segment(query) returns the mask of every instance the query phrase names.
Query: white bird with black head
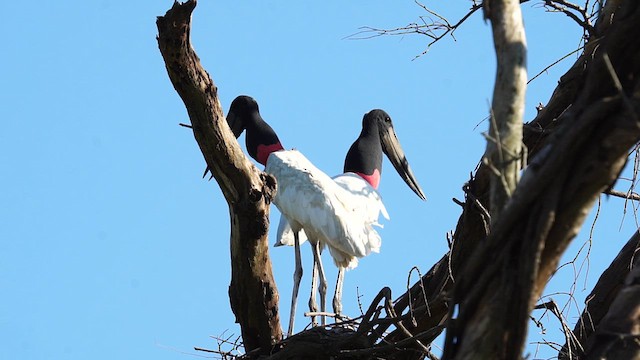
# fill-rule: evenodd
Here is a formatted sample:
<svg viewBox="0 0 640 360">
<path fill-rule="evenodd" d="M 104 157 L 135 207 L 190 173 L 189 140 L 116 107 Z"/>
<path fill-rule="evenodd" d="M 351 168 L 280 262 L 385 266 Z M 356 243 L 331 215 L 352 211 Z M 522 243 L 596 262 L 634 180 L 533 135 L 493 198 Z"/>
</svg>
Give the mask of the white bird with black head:
<svg viewBox="0 0 640 360">
<path fill-rule="evenodd" d="M 265 171 L 276 178 L 277 190 L 274 202 L 291 227 L 294 241 L 296 264 L 288 335 L 292 335 L 299 285 L 302 275 L 299 234 L 303 229 L 313 249 L 314 263 L 324 278 L 320 255 L 322 247 L 327 246 L 341 273 L 347 268 L 357 266 L 357 259 L 379 250 L 380 237 L 373 227 L 377 220 L 373 221 L 367 203 L 361 200 L 363 196 L 353 192 L 318 169 L 297 150 L 284 150 L 275 132 L 261 117 L 257 102 L 249 96 L 238 96 L 232 103 L 226 119 L 236 138 L 246 129 L 246 144 L 249 155 L 265 167 Z M 377 153 L 381 164 L 381 154 L 371 149 L 376 146 L 370 134 L 377 131 L 377 148 L 384 151 L 406 182 L 419 196 L 424 197 L 410 169 L 395 135 L 390 117 L 383 110 L 375 110 L 365 115 L 364 122 L 375 124 L 361 135 L 362 141 L 356 141 L 351 149 L 362 157 L 355 156 L 354 165 Z M 361 170 L 361 176 L 377 186 L 380 176 L 380 168 L 370 169 L 363 165 L 360 169 L 347 169 L 356 173 Z M 339 297 L 334 297 L 334 309 L 339 314 L 341 305 Z M 324 312 L 326 285 L 325 279 L 325 294 L 321 294 L 321 305 Z M 340 276 L 337 285 L 341 289 Z"/>
<path fill-rule="evenodd" d="M 395 133 L 390 116 L 384 110 L 376 109 L 364 114 L 361 133 L 351 146 L 345 158 L 343 174 L 335 176 L 333 180 L 346 190 L 353 196 L 349 202 L 357 207 L 359 215 L 358 219 L 369 225 L 378 225 L 378 219 L 380 214 L 389 219 L 387 211 L 377 190 L 380 182 L 382 170 L 382 153 L 386 154 L 389 159 L 408 186 L 424 201 L 425 196 L 413 174 Z M 344 256 L 329 244 L 327 244 L 335 263 L 339 270 L 333 302 L 334 313 L 339 316 L 342 310 L 341 301 L 342 290 L 345 269 L 351 269 L 357 267 L 358 257 L 353 255 L 349 258 L 349 262 L 345 266 Z M 326 281 L 322 269 L 314 268 L 309 306 L 312 313 L 317 312 L 317 306 L 315 302 L 315 295 L 317 283 L 316 276 L 320 276 L 321 311 L 324 311 L 323 297 L 326 293 Z M 278 231 L 276 246 L 286 245 L 294 246 L 294 233 L 288 223 L 287 218 L 283 216 L 280 220 Z M 375 229 L 371 229 L 370 244 L 371 252 L 379 252 L 381 241 Z M 303 230 L 299 232 L 299 242 L 303 243 L 307 238 Z"/>
</svg>

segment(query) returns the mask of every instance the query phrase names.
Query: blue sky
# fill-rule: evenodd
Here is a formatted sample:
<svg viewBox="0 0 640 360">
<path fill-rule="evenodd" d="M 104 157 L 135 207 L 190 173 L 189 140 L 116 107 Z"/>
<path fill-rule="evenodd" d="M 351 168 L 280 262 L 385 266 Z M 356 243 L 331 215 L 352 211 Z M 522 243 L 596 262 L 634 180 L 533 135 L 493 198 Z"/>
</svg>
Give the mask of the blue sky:
<svg viewBox="0 0 640 360">
<path fill-rule="evenodd" d="M 7 2 L 0 28 L 5 35 L 4 56 L 0 59 L 2 78 L 0 117 L 4 125 L 0 135 L 0 249 L 0 359 L 188 359 L 194 356 L 193 346 L 218 348 L 211 336 L 240 334 L 226 297 L 230 278 L 228 208 L 217 184 L 201 179 L 205 164 L 190 131 L 177 125 L 189 121 L 184 107 L 169 81 L 157 46 L 155 18 L 170 8 L 172 1 L 118 3 L 108 0 L 88 2 Z M 298 149 L 329 175 L 340 173 L 345 153 L 359 132 L 363 114 L 374 108 L 384 108 L 395 121 L 396 132 L 429 201 L 419 201 L 385 160 L 380 190 L 392 220 L 384 222 L 382 252 L 361 260 L 358 268 L 346 274 L 343 300 L 346 314 L 358 316 L 357 290 L 365 307 L 382 286 L 390 286 L 396 297 L 405 290 L 409 268 L 417 265 L 423 273 L 446 252 L 445 234 L 454 228 L 461 210 L 450 198 L 463 199 L 461 188 L 484 151 L 485 118 L 491 99 L 495 65 L 490 28 L 477 13 L 455 35 L 435 45 L 427 55 L 412 61 L 424 49 L 427 39 L 419 36 L 385 37 L 366 40 L 346 40 L 362 26 L 393 28 L 414 21 L 424 12 L 411 1 L 329 1 L 320 3 L 264 1 L 200 2 L 193 17 L 192 43 L 216 83 L 225 112 L 234 96 L 248 93 L 259 101 L 263 117 L 274 127 L 286 147 Z M 545 13 L 538 5 L 526 4 L 524 8 L 529 48 L 529 72 L 531 76 L 579 45 L 581 33 L 566 16 Z M 605 198 L 594 232 L 588 278 L 580 277 L 575 298 L 580 305 L 601 272 L 636 228 L 633 212 L 629 209 L 623 223 L 623 201 Z M 293 265 L 292 249 L 271 249 L 280 296 L 283 325 L 287 324 Z M 526 120 L 534 117 L 536 104 L 545 103 L 574 56 L 531 83 L 527 95 Z M 466 12 L 469 1 L 426 4 L 454 21 Z M 560 272 L 548 290 L 563 305 L 568 298 L 559 293 L 574 276 L 571 266 Z M 306 308 L 310 270 L 303 280 L 299 307 Z M 583 231 L 568 252 L 570 259 L 589 234 Z M 337 271 L 325 254 L 330 282 Z M 312 263 L 309 248 L 304 246 L 304 265 Z M 541 349 L 535 357 L 545 358 L 554 353 Z M 558 325 L 549 319 L 548 338 Z M 538 341 L 543 337 L 533 330 L 529 341 Z M 300 316 L 296 328 L 301 329 L 307 322 Z M 271 221 L 276 224 L 279 216 L 274 207 Z"/>
</svg>

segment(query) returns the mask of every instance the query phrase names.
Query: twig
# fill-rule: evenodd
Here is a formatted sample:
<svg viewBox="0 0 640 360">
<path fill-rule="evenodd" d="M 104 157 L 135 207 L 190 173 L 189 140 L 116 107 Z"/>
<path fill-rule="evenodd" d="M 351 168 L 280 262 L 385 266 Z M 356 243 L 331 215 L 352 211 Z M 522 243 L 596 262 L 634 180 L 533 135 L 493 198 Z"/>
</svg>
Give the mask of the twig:
<svg viewBox="0 0 640 360">
<path fill-rule="evenodd" d="M 361 300 L 362 296 L 359 292 L 359 288 L 358 286 L 356 287 L 357 301 L 358 307 L 362 317 L 364 314 L 363 307 L 362 309 L 362 304 Z"/>
<path fill-rule="evenodd" d="M 207 175 L 209 172 L 210 174 L 210 168 L 207 166 L 204 171 L 203 175 L 202 176 L 203 180 Z M 214 176 L 212 172 L 211 173 L 211 174 L 208 180 L 210 181 L 212 180 Z"/>
<path fill-rule="evenodd" d="M 635 193 L 634 191 L 637 180 L 638 174 L 640 170 L 640 144 L 636 144 L 635 148 L 628 155 L 634 154 L 634 159 L 632 177 L 631 179 L 627 179 L 630 183 L 629 189 L 627 191 L 628 194 Z M 623 208 L 623 213 L 620 225 L 621 230 L 623 225 L 626 217 L 628 202 L 630 200 L 626 199 Z M 637 207 L 635 203 L 632 206 L 635 215 L 637 212 Z M 638 221 L 637 216 L 635 218 L 636 222 L 636 226 L 638 229 Z"/>
<path fill-rule="evenodd" d="M 429 357 L 430 352 L 429 348 L 423 344 L 412 334 L 406 329 L 402 323 L 402 317 L 398 317 L 393 306 L 391 299 L 391 289 L 388 287 L 384 287 L 378 293 L 370 305 L 357 331 L 358 334 L 362 335 L 370 330 L 372 331 L 368 337 L 371 343 L 374 343 L 376 338 L 380 338 L 383 336 L 379 332 L 373 329 L 373 327 L 381 322 L 391 322 L 417 346 L 425 354 Z M 378 318 L 381 308 L 377 305 L 382 301 L 384 301 L 384 308 L 387 314 L 387 318 L 383 319 Z"/>
<path fill-rule="evenodd" d="M 544 6 L 548 8 L 550 12 L 559 12 L 563 13 L 570 18 L 575 21 L 578 25 L 582 27 L 585 33 L 585 38 L 591 38 L 594 34 L 595 30 L 591 22 L 591 16 L 587 13 L 588 1 L 584 8 L 564 0 L 545 0 Z M 575 14 L 577 12 L 582 18 Z"/>
<path fill-rule="evenodd" d="M 381 301 L 385 294 L 383 291 L 389 288 L 385 287 L 386 288 L 381 289 L 374 299 L 371 303 L 367 311 L 363 317 L 363 320 L 356 333 L 362 334 L 366 332 L 373 327 L 370 320 L 373 316 L 376 311 L 379 311 L 377 304 Z"/>
<path fill-rule="evenodd" d="M 570 56 L 584 49 L 584 46 L 581 46 L 575 50 L 568 53 L 552 63 L 543 69 L 538 73 L 530 79 L 527 82 L 527 84 L 531 83 L 531 82 L 554 66 L 558 64 Z"/>
<path fill-rule="evenodd" d="M 414 270 L 418 273 L 420 285 L 421 293 L 422 293 L 424 302 L 427 307 L 427 314 L 431 317 L 431 312 L 429 308 L 429 303 L 427 298 L 426 291 L 424 286 L 422 274 L 417 266 L 413 266 L 410 270 L 407 278 L 407 282 L 406 291 L 409 292 L 411 287 L 411 275 Z M 409 295 L 408 300 L 408 305 L 411 321 L 414 327 L 416 327 L 417 323 L 415 319 L 413 306 L 411 298 Z"/>
<path fill-rule="evenodd" d="M 418 339 L 414 337 L 402 323 L 401 321 L 397 321 L 395 324 L 397 328 L 409 338 L 413 339 L 413 342 L 422 350 L 424 354 L 430 354 L 430 349 L 426 346 Z M 388 316 L 392 317 L 397 318 L 397 315 L 393 306 L 391 302 L 391 290 L 387 287 L 382 290 L 386 290 L 385 299 L 385 308 Z"/>
<path fill-rule="evenodd" d="M 310 317 L 325 316 L 334 318 L 339 319 L 345 322 L 352 322 L 353 320 L 345 316 L 330 312 L 315 311 L 313 312 L 305 312 L 304 315 L 306 317 Z"/>
<path fill-rule="evenodd" d="M 603 60 L 614 84 L 630 114 L 633 118 L 635 122 L 639 122 L 640 120 L 637 113 L 636 113 L 634 105 L 624 91 L 624 90 L 618 76 L 615 71 L 612 64 L 610 59 L 608 53 L 603 53 Z"/>
<path fill-rule="evenodd" d="M 385 29 L 366 26 L 359 28 L 360 31 L 346 37 L 344 39 L 356 40 L 369 39 L 385 35 L 390 35 L 394 36 L 399 35 L 414 34 L 418 34 L 426 36 L 432 39 L 427 45 L 425 50 L 414 58 L 414 60 L 424 55 L 429 51 L 430 47 L 448 35 L 450 35 L 454 38 L 453 33 L 472 15 L 478 10 L 482 8 L 482 3 L 474 3 L 468 12 L 453 25 L 444 17 L 429 9 L 424 5 L 417 1 L 414 2 L 430 15 L 436 17 L 438 20 L 425 21 L 425 17 L 419 16 L 421 23 L 415 22 L 402 27 L 390 29 Z M 359 36 L 363 34 L 369 34 L 366 36 Z M 438 34 L 435 32 L 441 32 Z"/>
<path fill-rule="evenodd" d="M 489 212 L 468 188 L 468 182 L 462 188 L 466 196 L 471 199 L 471 200 L 474 205 L 480 212 L 485 230 L 485 235 L 488 235 L 490 231 L 491 217 Z"/>
<path fill-rule="evenodd" d="M 576 349 L 580 350 L 582 352 L 584 351 L 579 341 L 571 329 L 567 324 L 564 318 L 558 308 L 556 303 L 552 300 L 536 305 L 534 309 L 543 309 L 548 310 L 555 315 L 560 322 L 567 344 L 574 344 Z M 567 348 L 571 349 L 571 345 Z M 571 353 L 569 356 L 571 357 Z M 549 343 L 546 344 L 549 345 Z"/>
<path fill-rule="evenodd" d="M 228 352 L 215 350 L 207 349 L 198 347 L 194 347 L 194 350 L 197 351 L 204 352 L 213 353 L 225 356 L 236 356 Z"/>
<path fill-rule="evenodd" d="M 608 54 L 606 51 L 603 55 L 603 60 L 616 89 L 621 97 L 628 111 L 633 118 L 635 122 L 639 122 L 640 119 L 637 113 L 636 113 L 634 105 L 626 94 L 619 78 L 615 71 L 615 70 Z M 638 159 L 636 154 L 636 161 L 634 165 L 634 181 L 636 177 L 638 170 Z M 637 209 L 634 205 L 634 213 L 636 213 Z M 632 187 L 635 186 L 635 180 L 632 184 Z M 637 220 L 637 213 L 636 215 L 636 222 Z"/>
</svg>

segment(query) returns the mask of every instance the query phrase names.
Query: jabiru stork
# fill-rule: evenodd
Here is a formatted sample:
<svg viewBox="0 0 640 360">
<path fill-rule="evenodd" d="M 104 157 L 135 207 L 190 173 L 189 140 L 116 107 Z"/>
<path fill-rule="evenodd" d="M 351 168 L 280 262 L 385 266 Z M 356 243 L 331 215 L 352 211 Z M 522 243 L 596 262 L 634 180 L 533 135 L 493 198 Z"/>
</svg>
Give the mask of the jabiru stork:
<svg viewBox="0 0 640 360">
<path fill-rule="evenodd" d="M 368 219 L 367 210 L 359 197 L 318 169 L 303 155 L 298 150 L 284 150 L 275 132 L 260 115 L 258 104 L 252 97 L 242 95 L 233 100 L 227 115 L 227 121 L 237 139 L 246 130 L 246 145 L 249 155 L 265 167 L 265 171 L 276 178 L 278 189 L 273 201 L 287 221 L 293 231 L 296 264 L 288 335 L 292 335 L 299 286 L 302 274 L 299 233 L 304 230 L 312 247 L 314 259 L 314 268 L 318 268 L 322 279 L 324 275 L 320 255 L 320 247 L 328 246 L 335 263 L 341 269 L 357 266 L 357 258 L 365 256 L 371 252 L 379 250 L 380 238 Z M 381 123 L 385 126 L 367 127 L 367 131 L 378 131 L 377 144 L 387 155 L 405 180 L 419 196 L 424 197 L 411 171 L 393 130 L 390 117 L 383 110 L 375 110 L 365 115 L 365 122 Z M 366 154 L 371 145 L 365 145 L 371 136 L 363 136 L 363 148 L 357 153 Z M 378 182 L 380 170 L 370 173 L 371 181 Z M 340 297 L 334 297 L 334 309 L 340 310 Z M 324 309 L 324 298 L 320 302 Z M 337 286 L 342 284 L 339 277 Z"/>
<path fill-rule="evenodd" d="M 360 218 L 367 224 L 375 226 L 382 226 L 377 222 L 381 213 L 388 221 L 389 215 L 377 190 L 380 182 L 382 169 L 382 154 L 385 153 L 405 182 L 422 200 L 426 199 L 424 194 L 413 174 L 395 134 L 390 116 L 382 110 L 376 109 L 364 115 L 361 133 L 351 146 L 346 156 L 343 169 L 344 173 L 333 177 L 334 181 L 354 196 L 351 203 L 357 206 L 364 216 Z M 327 243 L 330 252 L 338 269 L 338 275 L 333 302 L 334 313 L 339 316 L 342 309 L 341 300 L 345 269 L 351 269 L 356 267 L 358 263 L 357 256 L 352 256 L 349 263 L 346 267 L 341 265 L 340 256 L 335 256 L 335 248 Z M 324 301 L 327 285 L 323 270 L 314 266 L 309 305 L 311 312 L 317 312 L 317 306 L 315 300 L 317 281 L 316 277 L 320 275 L 320 283 L 319 290 L 321 298 L 321 312 L 325 311 Z M 279 223 L 276 246 L 288 245 L 294 246 L 294 234 L 286 217 L 282 216 Z M 375 229 L 371 229 L 374 241 L 370 241 L 371 252 L 379 252 L 381 240 Z M 298 234 L 299 244 L 305 242 L 307 238 L 303 228 Z"/>
</svg>

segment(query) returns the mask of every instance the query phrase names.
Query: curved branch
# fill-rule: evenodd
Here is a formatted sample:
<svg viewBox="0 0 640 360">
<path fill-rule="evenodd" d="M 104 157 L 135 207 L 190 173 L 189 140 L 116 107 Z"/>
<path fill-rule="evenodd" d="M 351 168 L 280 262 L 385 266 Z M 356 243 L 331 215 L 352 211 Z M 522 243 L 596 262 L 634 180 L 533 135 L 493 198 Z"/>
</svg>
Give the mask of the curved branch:
<svg viewBox="0 0 640 360">
<path fill-rule="evenodd" d="M 267 349 L 282 337 L 278 309 L 278 294 L 273 275 L 268 249 L 269 204 L 275 193 L 275 180 L 261 172 L 247 159 L 227 124 L 217 94 L 217 88 L 210 76 L 202 67 L 199 59 L 190 43 L 190 20 L 197 1 L 191 0 L 182 4 L 175 1 L 171 9 L 157 19 L 159 49 L 163 57 L 170 80 L 184 103 L 190 118 L 192 130 L 209 169 L 219 185 L 229 206 L 231 221 L 231 242 L 232 276 L 229 292 L 232 309 L 241 328 L 245 349 L 249 351 L 259 348 Z"/>
<path fill-rule="evenodd" d="M 394 35 L 417 34 L 428 36 L 431 40 L 427 45 L 425 50 L 414 58 L 417 58 L 426 54 L 433 45 L 441 40 L 448 35 L 454 36 L 455 31 L 478 10 L 482 7 L 482 4 L 473 4 L 470 10 L 454 24 L 451 24 L 446 18 L 431 10 L 416 0 L 416 4 L 429 14 L 427 17 L 420 16 L 420 23 L 416 22 L 408 24 L 406 26 L 390 29 L 386 29 L 367 26 L 361 27 L 358 32 L 346 37 L 348 39 L 358 40 L 363 39 L 368 39 L 385 35 Z M 438 19 L 432 21 L 431 16 Z M 425 20 L 426 17 L 429 21 Z"/>
<path fill-rule="evenodd" d="M 637 253 L 640 248 L 640 233 L 636 232 L 627 242 L 606 270 L 601 275 L 590 294 L 586 297 L 585 308 L 576 325 L 573 332 L 578 343 L 566 343 L 562 348 L 558 357 L 561 360 L 578 360 L 583 359 L 584 351 L 588 343 L 593 342 L 591 339 L 594 333 L 609 310 L 614 300 L 623 287 L 625 278 L 629 275 L 635 258 L 637 258 Z"/>
<path fill-rule="evenodd" d="M 638 50 L 637 43 L 631 43 L 635 38 L 629 35 L 629 27 L 634 28 L 638 23 L 635 19 L 620 15 L 632 12 L 626 8 L 635 7 L 635 0 L 607 1 L 605 11 L 609 16 L 600 17 L 596 26 L 601 37 L 590 39 L 584 47 L 584 52 L 561 78 L 549 101 L 539 111 L 532 121 L 524 125 L 524 142 L 528 150 L 528 162 L 534 162 L 533 166 L 543 164 L 546 160 L 542 153 L 559 155 L 560 151 L 556 147 L 549 151 L 549 144 L 554 135 L 568 129 L 560 129 L 561 125 L 568 122 L 567 128 L 575 126 L 575 114 L 584 104 L 578 103 L 578 97 L 592 100 L 603 96 L 608 91 L 615 94 L 617 90 L 601 86 L 611 81 L 594 77 L 602 68 L 592 70 L 595 50 L 602 46 L 606 38 L 606 44 L 621 44 L 615 49 L 613 59 L 620 58 L 617 62 L 617 73 L 621 79 L 637 79 L 636 71 L 632 67 L 637 61 L 629 61 Z M 404 325 L 414 333 L 432 329 L 445 322 L 448 316 L 451 290 L 456 282 L 464 281 L 475 282 L 485 270 L 482 266 L 474 273 L 470 272 L 465 276 L 462 268 L 478 255 L 478 246 L 487 241 L 484 217 L 475 204 L 479 203 L 488 208 L 488 189 L 490 170 L 482 163 L 476 172 L 465 186 L 465 201 L 451 243 L 451 250 L 405 293 L 395 301 L 395 311 L 399 314 L 405 313 L 410 303 L 417 308 L 425 308 L 422 293 L 426 294 L 430 312 L 422 311 L 415 311 L 415 326 L 405 320 Z M 399 330 L 395 330 L 385 337 L 385 341 L 396 342 L 405 337 Z M 495 259 L 495 253 L 478 257 L 486 260 L 488 258 Z M 539 280 L 544 284 L 548 278 L 548 273 Z M 551 248 L 561 252 L 557 242 Z M 578 140 L 581 136 L 578 130 L 573 136 Z M 552 260 L 545 271 L 554 268 Z M 612 26 L 612 20 L 618 21 L 618 26 Z M 584 195 L 574 193 L 573 197 L 579 198 Z M 541 186 L 543 193 L 548 190 L 546 186 Z M 575 174 L 571 180 L 581 180 Z M 631 89 L 634 84 L 628 84 L 626 88 Z M 619 7 L 622 12 L 613 14 Z M 432 340 L 440 333 L 434 332 Z M 605 70 L 603 76 L 610 77 Z M 423 343 L 428 343 L 429 339 L 423 339 Z M 590 72 L 593 79 L 588 81 Z M 568 145 L 573 140 L 567 139 Z M 620 7 L 621 3 L 628 5 Z M 553 250 L 547 256 L 554 254 Z"/>
<path fill-rule="evenodd" d="M 493 0 L 484 2 L 485 10 L 485 15 L 491 19 L 497 62 L 497 70 L 490 117 L 490 125 L 486 150 L 483 160 L 496 172 L 491 180 L 490 211 L 492 222 L 497 220 L 502 209 L 511 196 L 518 182 L 521 167 L 522 147 L 522 127 L 524 111 L 525 94 L 527 81 L 526 62 L 527 57 L 526 40 L 519 0 Z"/>
<path fill-rule="evenodd" d="M 569 111 L 564 112 L 562 123 L 550 141 L 532 161 L 511 200 L 496 223 L 486 242 L 469 261 L 454 292 L 455 300 L 460 306 L 457 324 L 464 329 L 457 334 L 454 330 L 455 342 L 462 352 L 467 341 L 466 352 L 457 358 L 471 356 L 475 358 L 517 358 L 522 351 L 529 313 L 551 275 L 555 270 L 561 255 L 578 232 L 585 218 L 598 196 L 614 182 L 625 163 L 630 149 L 640 140 L 640 123 L 637 116 L 640 103 L 638 75 L 640 67 L 635 60 L 640 53 L 640 5 L 635 2 L 627 2 L 627 16 L 618 16 L 610 28 L 610 37 L 603 38 L 588 64 L 585 85 Z M 618 85 L 615 78 L 625 78 L 624 84 Z"/>
<path fill-rule="evenodd" d="M 483 4 L 484 14 L 491 22 L 497 62 L 497 71 L 490 117 L 491 120 L 483 162 L 491 171 L 489 208 L 492 228 L 510 215 L 507 209 L 518 184 L 522 161 L 523 120 L 527 77 L 526 67 L 527 53 L 526 38 L 519 0 L 485 0 Z M 482 276 L 474 286 L 464 286 L 465 282 L 456 284 L 454 291 L 454 302 L 459 304 L 458 328 L 451 329 L 447 334 L 443 358 L 448 359 L 456 358 L 463 359 L 517 358 L 520 353 L 520 342 L 524 343 L 524 334 L 526 330 L 504 319 L 504 311 L 520 321 L 528 299 L 519 304 L 516 299 L 513 306 L 500 309 L 490 305 L 496 286 L 489 286 L 502 277 L 501 287 L 507 288 L 512 278 L 493 274 L 493 276 Z M 512 266 L 510 257 L 495 257 L 487 253 L 483 253 L 492 257 L 495 268 L 504 270 Z M 484 250 L 505 242 L 501 238 L 491 233 L 488 240 L 480 249 Z M 526 289 L 533 286 L 533 278 L 522 278 L 520 286 Z M 531 253 L 536 254 L 540 253 L 532 241 Z M 481 270 L 477 267 L 471 266 L 471 271 Z M 502 316 L 495 314 L 502 310 Z M 496 316 L 491 321 L 486 318 Z M 490 321 L 494 326 L 487 326 Z M 465 271 L 468 276 L 472 273 Z"/>
<path fill-rule="evenodd" d="M 622 287 L 613 301 L 609 310 L 603 318 L 594 335 L 588 342 L 586 359 L 640 359 L 640 261 L 640 257 L 635 257 L 632 269 L 627 276 Z"/>
</svg>

